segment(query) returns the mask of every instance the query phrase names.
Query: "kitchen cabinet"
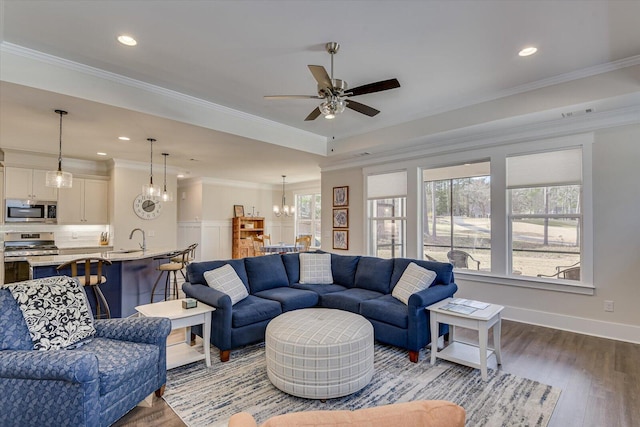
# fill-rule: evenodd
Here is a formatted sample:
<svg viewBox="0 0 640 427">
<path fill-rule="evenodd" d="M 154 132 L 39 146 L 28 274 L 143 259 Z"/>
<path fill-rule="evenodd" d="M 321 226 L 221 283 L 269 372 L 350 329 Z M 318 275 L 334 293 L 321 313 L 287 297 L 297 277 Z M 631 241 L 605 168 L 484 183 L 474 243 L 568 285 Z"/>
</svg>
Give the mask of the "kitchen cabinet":
<svg viewBox="0 0 640 427">
<path fill-rule="evenodd" d="M 35 169 L 12 167 L 5 167 L 5 197 L 9 199 L 27 199 L 39 201 L 56 201 L 58 196 L 57 188 L 45 186 L 47 171 Z"/>
<path fill-rule="evenodd" d="M 59 193 L 58 204 L 58 224 L 108 224 L 108 181 L 103 180 L 74 178 L 72 188 L 68 189 L 61 189 Z"/>
</svg>

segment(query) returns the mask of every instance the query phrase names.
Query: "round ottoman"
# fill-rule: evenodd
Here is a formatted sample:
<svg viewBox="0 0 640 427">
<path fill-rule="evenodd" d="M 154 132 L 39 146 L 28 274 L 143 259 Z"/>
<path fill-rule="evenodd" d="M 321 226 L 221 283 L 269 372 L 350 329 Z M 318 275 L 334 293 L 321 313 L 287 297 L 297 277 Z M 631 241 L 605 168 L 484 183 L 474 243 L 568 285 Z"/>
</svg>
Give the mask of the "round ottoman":
<svg viewBox="0 0 640 427">
<path fill-rule="evenodd" d="M 289 394 L 303 398 L 322 399 L 344 396 L 358 391 L 369 383 L 374 373 L 374 336 L 372 324 L 360 315 L 340 310 L 316 308 L 309 308 L 287 312 L 273 319 L 266 328 L 266 361 L 268 377 L 275 387 Z"/>
</svg>

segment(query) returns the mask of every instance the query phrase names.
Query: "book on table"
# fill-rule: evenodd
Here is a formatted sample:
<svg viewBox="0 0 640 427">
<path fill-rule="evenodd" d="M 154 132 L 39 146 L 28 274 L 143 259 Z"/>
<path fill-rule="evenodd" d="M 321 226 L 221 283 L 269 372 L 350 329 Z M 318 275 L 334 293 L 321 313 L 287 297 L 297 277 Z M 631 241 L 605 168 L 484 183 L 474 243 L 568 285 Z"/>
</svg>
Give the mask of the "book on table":
<svg viewBox="0 0 640 427">
<path fill-rule="evenodd" d="M 471 314 L 477 310 L 476 308 L 471 307 L 463 305 L 455 304 L 451 302 L 439 308 L 442 310 L 444 310 L 453 312 L 461 314 Z"/>
<path fill-rule="evenodd" d="M 474 308 L 480 310 L 486 309 L 490 306 L 490 305 L 491 304 L 478 301 L 466 299 L 458 298 L 453 298 L 450 303 Z"/>
</svg>

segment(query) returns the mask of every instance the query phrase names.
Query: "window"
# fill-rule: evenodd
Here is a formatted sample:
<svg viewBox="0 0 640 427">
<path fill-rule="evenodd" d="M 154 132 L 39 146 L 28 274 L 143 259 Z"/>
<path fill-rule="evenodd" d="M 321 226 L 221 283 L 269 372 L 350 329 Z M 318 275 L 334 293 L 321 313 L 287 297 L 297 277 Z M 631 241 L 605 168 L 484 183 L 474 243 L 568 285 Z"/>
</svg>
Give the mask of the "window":
<svg viewBox="0 0 640 427">
<path fill-rule="evenodd" d="M 369 253 L 374 256 L 386 258 L 406 257 L 406 208 L 407 176 L 406 171 L 367 176 L 368 217 L 369 235 Z"/>
<path fill-rule="evenodd" d="M 581 281 L 580 267 L 582 239 L 582 153 L 580 149 L 565 150 L 507 157 L 508 214 L 510 242 L 510 262 L 512 274 L 528 276 L 551 277 Z"/>
<path fill-rule="evenodd" d="M 491 270 L 491 230 L 490 165 L 488 161 L 461 165 L 423 170 L 423 238 L 424 258 L 445 262 L 450 262 L 457 268 Z"/>
<path fill-rule="evenodd" d="M 321 241 L 321 195 L 320 193 L 313 194 L 296 194 L 296 236 L 308 235 L 312 236 L 311 243 L 311 247 L 320 247 Z"/>
</svg>

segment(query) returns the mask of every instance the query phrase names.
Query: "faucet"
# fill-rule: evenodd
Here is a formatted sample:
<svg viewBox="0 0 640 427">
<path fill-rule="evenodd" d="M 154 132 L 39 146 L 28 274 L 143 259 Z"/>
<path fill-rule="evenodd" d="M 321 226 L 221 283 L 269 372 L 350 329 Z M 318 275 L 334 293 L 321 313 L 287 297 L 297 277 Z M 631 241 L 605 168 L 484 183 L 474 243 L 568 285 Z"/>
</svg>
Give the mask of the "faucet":
<svg viewBox="0 0 640 427">
<path fill-rule="evenodd" d="M 136 231 L 140 231 L 142 234 L 142 244 L 140 244 L 140 248 L 141 248 L 143 252 L 146 251 L 146 238 L 145 231 L 140 228 L 134 228 L 131 232 L 129 238 L 130 239 L 132 239 L 133 236 Z"/>
</svg>

